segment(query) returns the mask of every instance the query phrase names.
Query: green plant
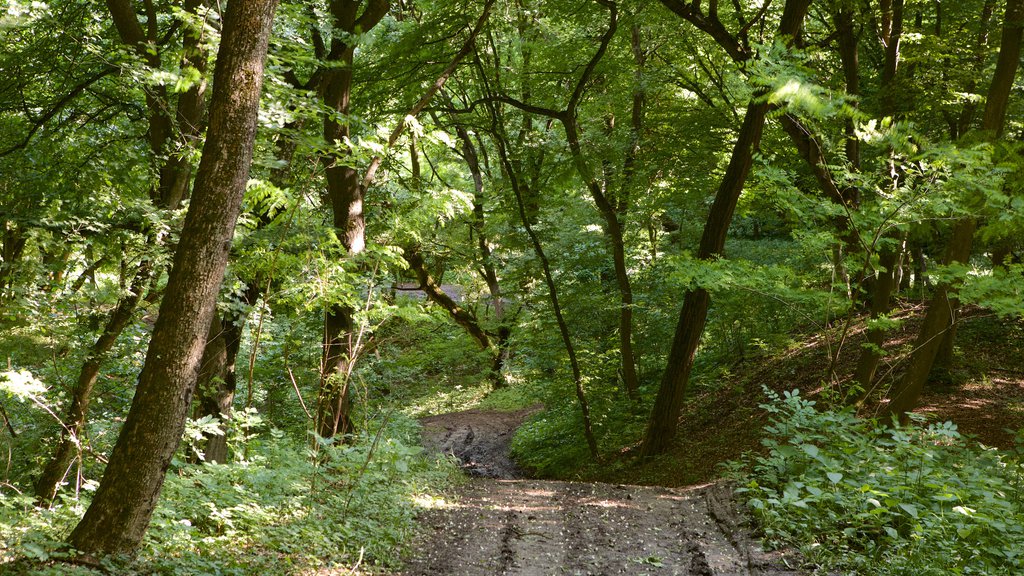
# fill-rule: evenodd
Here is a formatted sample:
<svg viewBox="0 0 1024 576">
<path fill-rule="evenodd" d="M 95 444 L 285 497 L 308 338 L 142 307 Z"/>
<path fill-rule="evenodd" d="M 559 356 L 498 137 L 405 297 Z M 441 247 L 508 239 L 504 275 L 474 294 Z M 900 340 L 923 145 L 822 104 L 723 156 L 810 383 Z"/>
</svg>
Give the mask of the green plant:
<svg viewBox="0 0 1024 576">
<path fill-rule="evenodd" d="M 1006 574 L 1024 571 L 1024 503 L 1019 496 L 1023 478 L 1020 459 L 1012 455 L 970 443 L 949 422 L 924 426 L 919 420 L 910 426 L 884 426 L 854 417 L 850 411 L 816 411 L 814 404 L 794 391 L 781 398 L 766 390 L 770 402 L 762 406 L 772 415 L 764 442 L 768 455 L 753 458 L 740 490 L 773 546 L 791 545 L 799 548 L 809 560 L 825 570 L 841 569 L 867 575 L 910 574 Z"/>
</svg>

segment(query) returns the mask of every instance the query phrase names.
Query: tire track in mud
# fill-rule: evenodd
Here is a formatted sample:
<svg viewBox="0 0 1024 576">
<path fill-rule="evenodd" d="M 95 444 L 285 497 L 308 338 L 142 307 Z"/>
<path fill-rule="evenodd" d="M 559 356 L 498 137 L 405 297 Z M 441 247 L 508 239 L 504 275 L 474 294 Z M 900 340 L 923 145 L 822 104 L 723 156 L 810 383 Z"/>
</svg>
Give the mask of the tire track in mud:
<svg viewBox="0 0 1024 576">
<path fill-rule="evenodd" d="M 513 413 L 474 411 L 424 418 L 424 445 L 459 457 L 469 473 L 485 477 L 472 479 L 439 505 L 420 514 L 421 533 L 401 574 L 408 576 L 445 575 L 628 575 L 731 576 L 776 576 L 800 574 L 784 567 L 780 556 L 762 553 L 744 529 L 728 488 L 718 484 L 681 489 L 523 479 L 509 476 L 522 473 L 508 457 L 508 443 L 515 428 L 537 408 Z"/>
</svg>

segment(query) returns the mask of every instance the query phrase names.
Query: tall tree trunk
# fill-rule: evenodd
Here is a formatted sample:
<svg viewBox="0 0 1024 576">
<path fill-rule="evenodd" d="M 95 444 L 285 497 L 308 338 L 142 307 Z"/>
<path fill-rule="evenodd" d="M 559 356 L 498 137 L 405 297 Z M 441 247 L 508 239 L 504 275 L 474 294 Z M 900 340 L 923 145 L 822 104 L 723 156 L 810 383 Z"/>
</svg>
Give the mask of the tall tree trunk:
<svg viewBox="0 0 1024 576">
<path fill-rule="evenodd" d="M 916 405 L 940 348 L 945 331 L 951 324 L 952 305 L 950 293 L 955 287 L 946 282 L 937 287 L 929 306 L 904 375 L 890 393 L 890 401 L 885 410 L 886 415 L 903 420 Z M 1010 95 L 1020 59 L 1022 39 L 1024 32 L 1024 0 L 1008 0 L 1006 10 L 997 65 L 988 92 L 983 119 L 982 128 L 989 138 L 996 139 L 1001 135 L 1005 125 L 1005 117 Z M 945 259 L 947 263 L 966 263 L 970 257 L 974 234 L 977 227 L 977 219 L 971 215 L 960 219 L 955 223 Z"/>
<path fill-rule="evenodd" d="M 120 299 L 98 340 L 94 343 L 79 373 L 64 429 L 51 457 L 35 486 L 37 502 L 48 503 L 55 497 L 59 485 L 65 477 L 79 443 L 78 438 L 84 425 L 92 391 L 105 356 L 129 322 L 143 291 L 143 284 L 151 277 L 156 278 L 146 262 L 137 273 L 127 296 Z M 158 181 L 151 193 L 155 206 L 175 210 L 187 196 L 191 171 L 186 151 L 175 151 L 169 154 L 166 149 L 173 132 L 166 91 L 161 87 L 147 88 L 146 98 L 149 109 L 149 145 L 154 158 L 163 158 Z M 183 145 L 196 139 L 201 135 L 206 85 L 203 77 L 207 67 L 207 53 L 198 32 L 190 29 L 184 33 L 182 66 L 196 68 L 201 78 L 179 97 L 176 116 Z M 158 69 L 161 63 L 159 53 L 153 51 L 152 28 L 148 34 L 144 32 L 129 2 L 125 0 L 108 0 L 108 6 L 115 25 L 123 42 L 140 53 L 151 68 Z M 186 0 L 184 8 L 187 13 L 195 15 L 203 2 L 199 0 Z"/>
<path fill-rule="evenodd" d="M 85 425 L 92 392 L 99 375 L 102 363 L 120 335 L 130 322 L 152 273 L 151 263 L 145 260 L 136 272 L 127 293 L 122 296 L 108 318 L 100 335 L 90 349 L 86 359 L 81 368 L 72 393 L 72 398 L 59 440 L 35 485 L 35 494 L 38 505 L 48 505 L 55 497 L 59 487 L 69 473 L 75 456 L 80 453 L 82 431 Z"/>
<path fill-rule="evenodd" d="M 334 32 L 327 60 L 333 64 L 323 74 L 322 92 L 324 104 L 333 112 L 324 116 L 324 140 L 338 147 L 349 138 L 351 132 L 347 117 L 350 112 L 355 45 L 350 43 L 355 35 L 369 32 L 389 10 L 388 0 L 368 0 L 364 10 L 362 0 L 329 0 Z M 353 346 L 357 340 L 354 330 L 354 309 L 333 303 L 325 310 L 320 385 L 316 426 L 318 435 L 327 438 L 351 432 L 353 428 L 350 412 L 351 402 L 348 379 L 357 351 Z M 334 227 L 347 255 L 353 256 L 363 252 L 365 245 L 365 223 L 363 211 L 364 191 L 358 171 L 351 166 L 348 151 L 339 151 L 328 156 L 326 169 L 327 195 L 332 210 Z"/>
<path fill-rule="evenodd" d="M 132 554 L 138 549 L 157 502 L 171 459 L 179 446 L 219 288 L 227 262 L 231 241 L 251 163 L 265 60 L 276 0 L 249 0 L 228 3 L 223 20 L 222 38 L 215 69 L 209 132 L 196 178 L 194 195 L 184 222 L 165 293 L 133 402 L 93 501 L 68 539 L 73 548 L 87 554 Z"/>
<path fill-rule="evenodd" d="M 494 132 L 499 155 L 511 188 L 515 197 L 521 222 L 530 239 L 535 254 L 540 261 L 545 282 L 547 286 L 549 298 L 563 344 L 569 357 L 574 383 L 575 391 L 580 408 L 585 438 L 591 455 L 596 461 L 599 457 L 599 450 L 591 421 L 589 404 L 585 392 L 582 373 L 566 320 L 565 319 L 558 298 L 558 293 L 549 262 L 539 237 L 533 227 L 518 176 L 508 157 L 504 137 L 497 125 L 502 119 L 492 108 L 492 117 L 496 125 Z"/>
<path fill-rule="evenodd" d="M 901 58 L 900 51 L 903 29 L 904 0 L 881 0 L 883 19 L 881 40 L 884 53 L 883 68 L 881 72 L 881 113 L 883 117 L 895 118 L 898 114 L 897 105 L 897 82 Z M 883 242 L 878 248 L 880 269 L 863 277 L 874 280 L 868 282 L 871 303 L 870 320 L 874 321 L 890 311 L 893 292 L 898 287 L 895 282 L 895 270 L 898 254 L 892 242 Z M 855 373 L 855 377 L 862 391 L 856 395 L 851 395 L 850 399 L 859 400 L 872 389 L 874 376 L 882 355 L 881 349 L 888 333 L 887 329 L 875 327 L 868 330 L 866 337 L 867 345 L 861 349 Z M 899 185 L 900 174 L 890 157 L 889 168 L 893 189 Z M 894 241 L 893 235 L 886 235 L 890 241 Z"/>
<path fill-rule="evenodd" d="M 641 447 L 641 457 L 648 457 L 664 452 L 669 446 L 675 435 L 693 364 L 693 360 L 706 322 L 710 296 L 705 288 L 695 288 L 686 293 L 676 326 L 667 362 Z M 729 226 L 739 197 L 752 164 L 753 153 L 760 141 L 768 105 L 755 99 L 749 104 L 726 171 L 708 216 L 700 244 L 698 258 L 702 260 L 711 260 L 721 256 Z"/>
<path fill-rule="evenodd" d="M 709 293 L 703 287 L 686 292 L 674 334 L 667 362 L 640 450 L 641 457 L 649 457 L 664 452 L 670 445 L 675 436 L 693 365 L 693 361 L 706 321 L 710 299 Z M 754 152 L 759 144 L 768 108 L 762 94 L 755 94 L 748 106 L 725 173 L 719 186 L 705 225 L 697 256 L 702 260 L 711 260 L 721 255 L 736 205 L 752 165 Z M 777 35 L 784 41 L 793 43 L 800 31 L 811 0 L 786 0 Z M 663 4 L 692 22 L 694 14 L 684 6 L 663 0 Z M 733 54 L 736 42 L 733 38 L 729 47 L 722 45 Z M 729 43 L 728 39 L 719 42 Z"/>
</svg>

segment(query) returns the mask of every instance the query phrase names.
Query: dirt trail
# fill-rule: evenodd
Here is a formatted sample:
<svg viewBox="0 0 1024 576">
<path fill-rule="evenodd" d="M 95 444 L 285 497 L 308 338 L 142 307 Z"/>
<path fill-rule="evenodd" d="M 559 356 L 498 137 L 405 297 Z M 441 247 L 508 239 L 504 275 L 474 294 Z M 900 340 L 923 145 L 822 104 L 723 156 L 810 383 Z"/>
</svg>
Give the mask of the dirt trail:
<svg viewBox="0 0 1024 576">
<path fill-rule="evenodd" d="M 762 553 L 743 529 L 728 489 L 718 484 L 684 489 L 513 479 L 520 471 L 508 457 L 508 444 L 514 429 L 538 407 L 513 413 L 474 411 L 424 418 L 424 445 L 459 457 L 474 478 L 447 501 L 421 515 L 422 534 L 409 557 L 403 575 L 594 575 L 631 574 L 712 576 L 725 575 L 770 575 L 799 574 L 783 568 L 780 558 Z"/>
</svg>

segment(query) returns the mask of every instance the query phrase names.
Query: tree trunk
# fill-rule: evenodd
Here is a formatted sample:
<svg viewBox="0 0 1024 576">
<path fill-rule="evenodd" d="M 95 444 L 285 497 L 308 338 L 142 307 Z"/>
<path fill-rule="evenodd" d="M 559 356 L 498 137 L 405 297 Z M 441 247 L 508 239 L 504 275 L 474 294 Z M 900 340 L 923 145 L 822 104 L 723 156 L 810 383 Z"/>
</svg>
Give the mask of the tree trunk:
<svg viewBox="0 0 1024 576">
<path fill-rule="evenodd" d="M 867 329 L 865 339 L 865 345 L 861 351 L 855 371 L 854 378 L 861 390 L 859 394 L 851 396 L 855 401 L 859 401 L 866 397 L 872 390 L 875 373 L 883 355 L 883 347 L 888 330 L 883 328 L 873 327 Z M 889 312 L 891 307 L 891 296 L 895 283 L 894 270 L 897 258 L 894 248 L 887 245 L 882 248 L 879 263 L 879 269 L 872 284 L 870 318 L 874 320 Z"/>
<path fill-rule="evenodd" d="M 586 397 L 582 374 L 570 333 L 559 302 L 557 288 L 550 268 L 550 264 L 539 238 L 530 221 L 528 212 L 518 180 L 504 150 L 504 144 L 499 139 L 498 148 L 513 191 L 515 196 L 521 221 L 531 241 L 535 254 L 540 261 L 552 308 L 566 352 L 569 357 L 577 399 L 580 407 L 584 430 L 584 435 L 591 455 L 596 461 L 599 457 L 599 450 L 590 415 L 589 403 Z"/>
<path fill-rule="evenodd" d="M 675 436 L 693 365 L 693 361 L 706 321 L 710 297 L 704 288 L 696 288 L 686 293 L 673 338 L 667 362 L 640 450 L 641 457 L 649 457 L 664 452 L 670 445 Z M 698 259 L 709 260 L 720 257 L 738 199 L 752 165 L 754 151 L 759 145 L 768 108 L 760 94 L 756 94 L 748 106 L 726 170 L 708 215 L 698 252 Z M 800 32 L 811 0 L 786 0 L 777 36 L 791 44 Z M 669 6 L 676 3 L 663 1 L 665 5 L 692 21 L 684 6 Z"/>
<path fill-rule="evenodd" d="M 72 393 L 72 399 L 60 437 L 54 450 L 35 486 L 36 502 L 42 506 L 48 505 L 55 497 L 60 485 L 68 475 L 74 458 L 80 454 L 81 438 L 93 389 L 99 375 L 101 364 L 120 335 L 128 325 L 141 299 L 145 287 L 151 276 L 151 263 L 145 260 L 136 272 L 127 293 L 120 298 L 116 306 L 109 316 L 101 334 L 92 346 L 82 366 Z"/>
<path fill-rule="evenodd" d="M 945 332 L 951 325 L 952 304 L 949 292 L 956 288 L 947 282 L 938 286 L 929 306 L 906 371 L 903 377 L 890 393 L 890 401 L 885 410 L 886 415 L 904 420 L 907 413 L 915 407 L 940 349 Z M 1009 0 L 1007 4 L 997 65 L 989 88 L 983 119 L 982 129 L 990 139 L 997 139 L 1005 127 L 1005 116 L 1011 91 L 1019 63 L 1024 25 L 1024 0 Z M 946 256 L 946 263 L 966 263 L 970 257 L 974 234 L 977 227 L 977 219 L 970 216 L 962 218 L 955 223 Z"/>
<path fill-rule="evenodd" d="M 133 402 L 94 499 L 68 540 L 73 547 L 86 554 L 132 554 L 138 549 L 155 507 L 169 466 L 181 438 L 219 288 L 226 266 L 233 232 L 251 165 L 266 52 L 277 0 L 250 0 L 229 3 L 224 15 L 222 37 L 216 65 L 209 132 L 195 181 L 195 190 L 184 223 L 166 289 Z"/>
<path fill-rule="evenodd" d="M 469 134 L 462 125 L 456 125 L 456 132 L 463 144 L 463 154 L 473 179 L 474 185 L 473 218 L 473 230 L 477 237 L 477 243 L 480 256 L 480 270 L 488 289 L 494 309 L 494 318 L 498 325 L 495 345 L 496 349 L 492 363 L 491 372 L 493 387 L 498 389 L 505 386 L 503 367 L 508 358 L 511 329 L 506 321 L 503 297 L 489 242 L 485 233 L 485 217 L 483 176 L 476 148 Z"/>
<path fill-rule="evenodd" d="M 21 228 L 15 222 L 5 222 L 0 255 L 0 310 L 5 301 L 13 295 L 14 283 L 14 275 L 18 261 L 21 259 L 27 240 Z"/>
<path fill-rule="evenodd" d="M 324 105 L 333 112 L 324 116 L 324 139 L 329 144 L 341 147 L 351 134 L 348 121 L 342 122 L 337 118 L 346 118 L 350 111 L 355 44 L 349 44 L 354 35 L 368 33 L 390 9 L 388 0 L 368 0 L 361 16 L 362 0 L 329 0 L 334 32 L 327 60 L 333 64 L 324 70 L 322 89 Z M 350 413 L 349 374 L 357 352 L 352 346 L 355 342 L 353 310 L 342 305 L 330 305 L 325 312 L 321 374 L 318 404 L 317 433 L 326 438 L 353 431 Z M 361 253 L 365 247 L 365 222 L 363 212 L 364 190 L 357 170 L 348 165 L 351 161 L 346 150 L 328 155 L 326 173 L 327 189 L 326 194 L 332 209 L 334 227 L 346 253 L 351 256 Z"/>
<path fill-rule="evenodd" d="M 227 463 L 227 422 L 230 418 L 237 385 L 237 358 L 248 313 L 248 307 L 232 307 L 232 313 L 222 319 L 219 311 L 215 311 L 208 334 L 196 390 L 194 417 L 199 418 L 210 416 L 220 420 L 219 433 L 205 433 L 201 448 L 204 462 Z M 254 306 L 263 291 L 257 282 L 252 282 L 242 296 L 246 306 Z"/>
<path fill-rule="evenodd" d="M 641 447 L 641 457 L 648 457 L 664 452 L 670 445 L 675 435 L 693 364 L 693 360 L 706 322 L 710 296 L 705 288 L 698 288 L 687 291 L 679 316 L 667 362 Z M 768 105 L 755 99 L 749 104 L 726 171 L 706 221 L 698 254 L 700 260 L 711 260 L 721 255 L 730 223 L 740 194 L 752 164 L 753 153 L 760 141 Z"/>
</svg>

